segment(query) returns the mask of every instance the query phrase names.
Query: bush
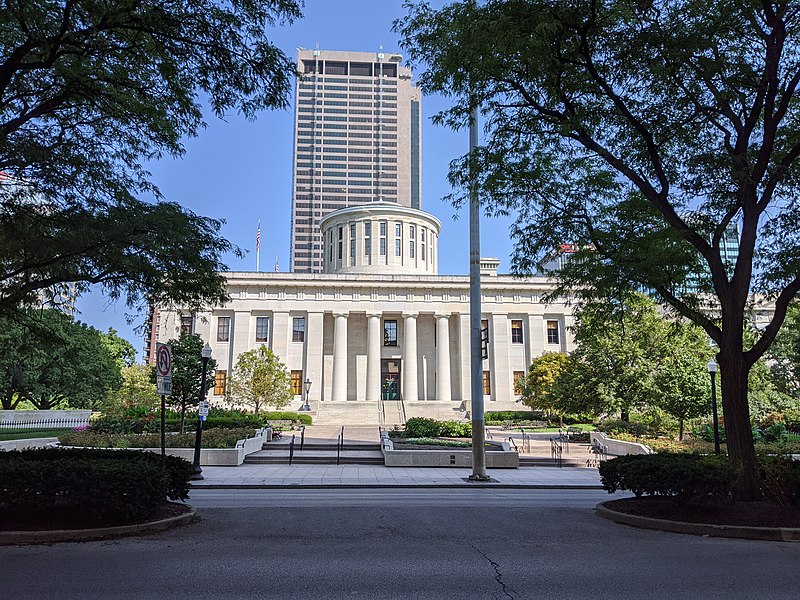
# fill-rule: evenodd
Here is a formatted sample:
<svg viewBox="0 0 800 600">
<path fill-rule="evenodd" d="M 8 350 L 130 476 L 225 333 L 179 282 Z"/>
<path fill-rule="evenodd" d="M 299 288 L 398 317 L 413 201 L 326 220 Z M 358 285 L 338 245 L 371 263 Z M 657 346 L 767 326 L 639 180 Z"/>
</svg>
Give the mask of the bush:
<svg viewBox="0 0 800 600">
<path fill-rule="evenodd" d="M 151 517 L 166 499 L 183 500 L 188 498 L 189 480 L 193 473 L 191 462 L 175 457 L 166 457 L 166 469 L 162 471 L 160 455 L 136 451 L 125 451 L 48 448 L 0 453 L 0 506 L 9 513 L 33 518 L 55 512 L 74 515 L 79 519 L 92 519 L 103 522 L 125 522 L 142 520 Z"/>
<path fill-rule="evenodd" d="M 647 436 L 648 430 L 647 426 L 641 423 L 623 421 L 619 420 L 608 420 L 600 423 L 598 427 L 599 431 L 612 435 L 613 434 L 627 434 L 639 437 Z"/>
<path fill-rule="evenodd" d="M 786 506 L 800 506 L 800 462 L 794 460 L 790 457 L 762 455 L 759 459 L 759 469 L 763 482 L 763 488 L 765 496 L 778 504 Z"/>
<path fill-rule="evenodd" d="M 421 417 L 413 417 L 407 420 L 404 433 L 397 437 L 409 437 L 413 438 L 432 437 L 471 437 L 472 433 L 472 428 L 471 423 L 465 423 L 457 421 L 438 421 L 433 419 Z"/>
<path fill-rule="evenodd" d="M 681 502 L 728 502 L 732 501 L 736 480 L 736 471 L 723 457 L 709 456 L 702 456 L 695 454 L 655 454 L 651 455 L 628 455 L 602 462 L 599 467 L 603 488 L 612 493 L 621 490 L 629 490 L 638 497 L 644 494 L 672 497 Z"/>
<path fill-rule="evenodd" d="M 64 433 L 58 437 L 60 443 L 65 446 L 78 446 L 92 448 L 161 448 L 161 438 L 160 433 L 132 434 L 106 434 L 88 431 L 72 431 Z M 215 449 L 226 448 L 233 448 L 238 440 L 253 436 L 255 431 L 251 428 L 225 429 L 219 428 L 203 432 L 202 447 Z M 167 435 L 166 446 L 172 448 L 193 448 L 195 444 L 195 432 L 181 434 L 171 433 Z"/>
<path fill-rule="evenodd" d="M 784 411 L 783 412 L 784 422 L 788 430 L 794 432 L 800 432 L 800 410 L 789 409 Z"/>
<path fill-rule="evenodd" d="M 537 421 L 546 420 L 546 414 L 542 411 L 529 411 L 486 411 L 484 417 L 486 422 L 493 421 L 497 422 L 514 421 Z"/>
</svg>

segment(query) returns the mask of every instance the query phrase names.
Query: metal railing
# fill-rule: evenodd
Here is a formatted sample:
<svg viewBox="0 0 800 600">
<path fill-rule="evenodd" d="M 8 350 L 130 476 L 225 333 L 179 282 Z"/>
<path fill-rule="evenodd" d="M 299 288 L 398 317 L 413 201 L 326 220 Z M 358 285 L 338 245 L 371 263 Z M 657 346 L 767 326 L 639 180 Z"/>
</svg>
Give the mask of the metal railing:
<svg viewBox="0 0 800 600">
<path fill-rule="evenodd" d="M 292 465 L 294 452 L 295 439 L 295 435 L 293 433 L 291 440 L 289 444 L 289 465 Z"/>
<path fill-rule="evenodd" d="M 300 450 L 303 450 L 304 444 L 304 440 L 305 426 L 301 426 L 300 437 Z"/>
<path fill-rule="evenodd" d="M 341 450 L 343 446 L 343 433 L 344 427 L 342 427 L 342 432 L 338 435 L 337 444 L 337 455 L 336 464 L 339 465 L 340 463 Z"/>
<path fill-rule="evenodd" d="M 608 446 L 601 443 L 598 439 L 594 439 L 588 450 L 594 456 L 587 460 L 587 467 L 598 466 L 599 462 L 607 460 L 608 456 Z"/>
<path fill-rule="evenodd" d="M 529 454 L 531 453 L 531 438 L 530 434 L 525 431 L 523 427 L 519 427 L 522 434 L 522 439 L 521 444 L 523 451 Z"/>
<path fill-rule="evenodd" d="M 562 466 L 562 460 L 563 446 L 564 444 L 560 438 L 550 438 L 551 448 L 551 457 L 560 469 Z"/>
</svg>

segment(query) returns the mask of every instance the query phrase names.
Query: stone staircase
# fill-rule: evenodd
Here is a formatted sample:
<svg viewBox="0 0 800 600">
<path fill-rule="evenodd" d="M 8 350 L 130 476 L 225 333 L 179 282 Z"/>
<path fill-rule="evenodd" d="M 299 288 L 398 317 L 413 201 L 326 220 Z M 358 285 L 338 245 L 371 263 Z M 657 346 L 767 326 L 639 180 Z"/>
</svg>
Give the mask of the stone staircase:
<svg viewBox="0 0 800 600">
<path fill-rule="evenodd" d="M 339 453 L 339 464 L 384 465 L 384 458 L 378 443 L 356 443 L 346 442 Z M 296 442 L 292 462 L 298 464 L 318 464 L 333 465 L 337 464 L 337 443 L 304 443 L 302 451 L 298 442 Z M 245 459 L 245 464 L 289 464 L 289 447 L 286 443 L 276 446 L 267 442 L 261 451 L 248 455 Z"/>
</svg>

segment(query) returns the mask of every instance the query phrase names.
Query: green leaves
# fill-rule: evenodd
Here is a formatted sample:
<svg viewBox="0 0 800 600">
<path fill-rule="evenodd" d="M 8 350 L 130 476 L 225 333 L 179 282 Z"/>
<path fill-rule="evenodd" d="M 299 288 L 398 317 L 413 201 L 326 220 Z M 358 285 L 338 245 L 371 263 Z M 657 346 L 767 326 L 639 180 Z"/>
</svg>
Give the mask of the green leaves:
<svg viewBox="0 0 800 600">
<path fill-rule="evenodd" d="M 129 305 L 141 308 L 145 303 L 171 301 L 197 308 L 204 302 L 219 303 L 225 299 L 222 259 L 225 253 L 241 251 L 219 236 L 220 221 L 199 217 L 173 203 L 164 203 L 142 162 L 183 153 L 182 139 L 196 135 L 204 125 L 200 102 L 206 99 L 219 118 L 234 109 L 253 119 L 259 110 L 286 107 L 296 67 L 267 37 L 267 28 L 300 17 L 298 2 L 290 0 L 238 1 L 232 3 L 122 0 L 114 3 L 34 1 L 4 5 L 0 23 L 0 169 L 10 177 L 0 183 L 0 311 L 7 313 L 34 301 L 38 292 L 57 284 L 75 282 L 77 293 L 98 282 L 112 298 L 125 297 Z"/>
<path fill-rule="evenodd" d="M 256 349 L 241 353 L 238 358 L 229 383 L 229 395 L 228 400 L 233 403 L 253 410 L 258 413 L 267 406 L 278 408 L 284 407 L 290 403 L 294 396 L 291 386 L 291 381 L 284 364 L 280 360 L 267 346 L 261 345 Z"/>
</svg>

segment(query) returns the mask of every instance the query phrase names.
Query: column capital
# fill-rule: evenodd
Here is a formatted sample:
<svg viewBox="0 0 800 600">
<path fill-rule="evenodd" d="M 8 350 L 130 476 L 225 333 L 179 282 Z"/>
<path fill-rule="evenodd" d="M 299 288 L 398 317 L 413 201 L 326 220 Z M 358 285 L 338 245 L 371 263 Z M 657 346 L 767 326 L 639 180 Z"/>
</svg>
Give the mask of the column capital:
<svg viewBox="0 0 800 600">
<path fill-rule="evenodd" d="M 419 313 L 413 312 L 403 312 L 401 316 L 405 319 L 413 318 L 415 319 L 418 317 Z"/>
<path fill-rule="evenodd" d="M 435 315 L 434 315 L 437 320 L 442 319 L 449 319 L 452 315 L 452 313 L 448 314 L 440 313 L 435 313 Z"/>
<path fill-rule="evenodd" d="M 334 318 L 338 318 L 342 317 L 347 318 L 349 317 L 349 311 L 334 311 L 333 314 Z"/>
<path fill-rule="evenodd" d="M 367 311 L 366 314 L 367 318 L 381 318 L 383 314 L 382 312 L 378 311 Z"/>
</svg>

